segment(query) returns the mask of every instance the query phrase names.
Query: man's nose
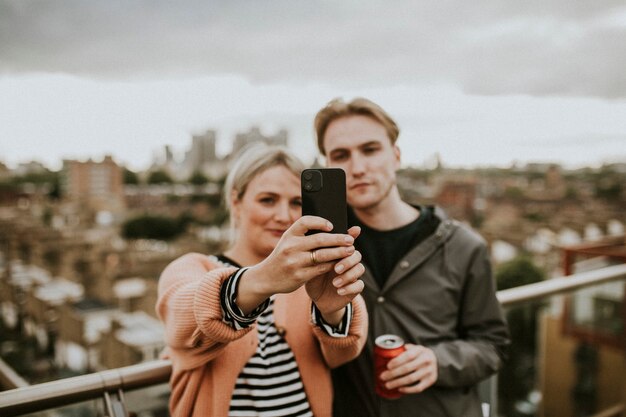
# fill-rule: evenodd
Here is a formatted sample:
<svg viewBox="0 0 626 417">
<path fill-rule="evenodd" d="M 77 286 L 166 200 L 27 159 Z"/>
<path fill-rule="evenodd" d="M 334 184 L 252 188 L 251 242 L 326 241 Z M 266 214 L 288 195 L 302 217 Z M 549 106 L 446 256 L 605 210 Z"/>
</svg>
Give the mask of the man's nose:
<svg viewBox="0 0 626 417">
<path fill-rule="evenodd" d="M 366 165 L 365 160 L 360 156 L 356 155 L 351 158 L 351 169 L 352 173 L 354 176 L 358 176 L 364 173 L 366 169 Z"/>
</svg>

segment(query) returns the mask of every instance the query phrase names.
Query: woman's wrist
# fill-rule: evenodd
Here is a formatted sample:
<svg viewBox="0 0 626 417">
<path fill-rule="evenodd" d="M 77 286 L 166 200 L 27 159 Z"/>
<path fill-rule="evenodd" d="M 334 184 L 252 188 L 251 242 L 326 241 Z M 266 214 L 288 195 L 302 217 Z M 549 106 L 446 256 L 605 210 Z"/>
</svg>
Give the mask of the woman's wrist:
<svg viewBox="0 0 626 417">
<path fill-rule="evenodd" d="M 267 291 L 264 287 L 263 271 L 259 271 L 258 265 L 248 269 L 240 278 L 237 290 L 236 299 L 237 306 L 241 309 L 244 314 L 249 314 L 272 295 L 274 294 Z"/>
<path fill-rule="evenodd" d="M 344 317 L 346 309 L 345 306 L 339 310 L 332 312 L 324 312 L 321 310 L 319 310 L 323 320 L 328 324 L 336 328 L 342 321 Z"/>
</svg>

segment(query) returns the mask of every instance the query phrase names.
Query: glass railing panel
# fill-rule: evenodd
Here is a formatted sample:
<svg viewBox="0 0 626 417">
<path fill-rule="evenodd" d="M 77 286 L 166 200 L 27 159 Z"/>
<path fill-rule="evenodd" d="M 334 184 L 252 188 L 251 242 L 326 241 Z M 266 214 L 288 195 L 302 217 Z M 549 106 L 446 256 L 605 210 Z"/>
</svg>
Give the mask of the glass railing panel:
<svg viewBox="0 0 626 417">
<path fill-rule="evenodd" d="M 149 387 L 135 390 L 124 393 L 125 401 L 128 411 L 133 412 L 138 416 L 145 417 L 165 417 L 169 416 L 168 407 L 170 392 L 169 384 L 165 383 Z"/>
<path fill-rule="evenodd" d="M 133 416 L 148 417 L 169 417 L 168 405 L 170 393 L 170 389 L 168 383 L 164 383 L 122 393 L 124 407 L 129 414 Z M 17 415 L 28 417 L 99 417 L 107 415 L 104 397 L 102 398 L 81 402 L 66 406 L 53 408 L 38 412 Z M 120 398 L 117 393 L 111 393 L 109 398 L 113 401 Z"/>
<path fill-rule="evenodd" d="M 47 410 L 28 414 L 23 414 L 24 417 L 101 417 L 105 416 L 104 409 L 104 404 L 103 400 L 91 400 L 70 405 Z"/>
<path fill-rule="evenodd" d="M 624 332 L 624 281 L 618 281 L 593 286 L 575 291 L 567 295 L 558 295 L 504 309 L 509 324 L 512 340 L 508 361 L 497 377 L 497 401 L 492 407 L 497 409 L 497 415 L 502 417 L 587 416 L 605 415 L 609 409 L 622 410 L 623 400 L 626 396 L 626 336 Z"/>
</svg>

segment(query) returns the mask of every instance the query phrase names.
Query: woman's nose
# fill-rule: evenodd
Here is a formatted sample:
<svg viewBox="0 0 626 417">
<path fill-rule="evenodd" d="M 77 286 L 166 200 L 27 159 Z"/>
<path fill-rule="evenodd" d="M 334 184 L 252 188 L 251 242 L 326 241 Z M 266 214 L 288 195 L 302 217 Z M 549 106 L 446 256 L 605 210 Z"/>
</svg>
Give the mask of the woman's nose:
<svg viewBox="0 0 626 417">
<path fill-rule="evenodd" d="M 292 221 L 290 214 L 289 204 L 280 204 L 276 206 L 276 210 L 274 216 L 277 221 L 287 222 Z"/>
</svg>

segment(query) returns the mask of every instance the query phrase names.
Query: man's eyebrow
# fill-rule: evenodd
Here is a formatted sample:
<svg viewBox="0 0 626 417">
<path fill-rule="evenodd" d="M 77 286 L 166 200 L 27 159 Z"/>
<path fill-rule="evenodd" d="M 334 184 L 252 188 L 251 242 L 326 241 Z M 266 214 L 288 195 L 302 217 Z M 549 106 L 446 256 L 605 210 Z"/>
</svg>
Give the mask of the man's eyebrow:
<svg viewBox="0 0 626 417">
<path fill-rule="evenodd" d="M 381 143 L 381 141 L 376 139 L 374 139 L 367 142 L 360 144 L 359 147 L 363 147 L 372 145 L 376 145 Z"/>
</svg>

